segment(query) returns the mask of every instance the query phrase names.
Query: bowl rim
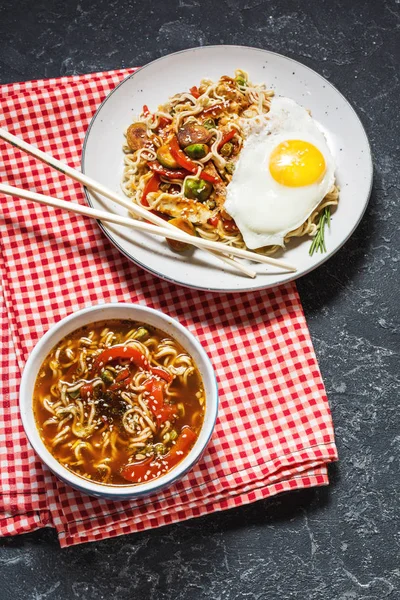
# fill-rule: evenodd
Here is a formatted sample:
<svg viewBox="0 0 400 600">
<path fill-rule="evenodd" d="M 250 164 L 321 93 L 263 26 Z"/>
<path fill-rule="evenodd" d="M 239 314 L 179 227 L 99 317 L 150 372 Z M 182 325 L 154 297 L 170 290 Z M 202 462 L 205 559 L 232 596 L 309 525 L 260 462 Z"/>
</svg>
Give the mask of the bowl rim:
<svg viewBox="0 0 400 600">
<path fill-rule="evenodd" d="M 53 324 L 38 341 L 31 352 L 24 367 L 19 390 L 19 409 L 24 430 L 30 444 L 45 466 L 62 481 L 80 492 L 93 496 L 114 499 L 132 499 L 151 495 L 171 485 L 186 474 L 200 459 L 208 444 L 214 430 L 218 412 L 219 399 L 216 375 L 210 359 L 199 340 L 176 319 L 163 312 L 141 304 L 120 302 L 113 302 L 91 305 L 70 314 Z M 131 485 L 110 485 L 91 481 L 74 473 L 59 463 L 47 448 L 37 427 L 33 431 L 28 417 L 33 416 L 33 422 L 36 423 L 33 408 L 33 388 L 28 382 L 34 377 L 34 382 L 47 354 L 40 357 L 47 343 L 54 338 L 52 348 L 68 333 L 59 334 L 65 326 L 85 315 L 94 315 L 100 310 L 137 310 L 145 315 L 151 315 L 162 322 L 159 326 L 153 325 L 163 330 L 163 322 L 168 327 L 178 331 L 194 348 L 200 357 L 201 364 L 197 366 L 209 379 L 210 391 L 206 399 L 206 410 L 202 428 L 193 447 L 184 459 L 164 475 L 149 482 Z M 85 320 L 87 324 L 96 322 L 95 318 Z M 111 317 L 104 317 L 96 320 L 106 320 Z M 35 366 L 35 361 L 39 361 L 39 366 Z M 76 329 L 85 325 L 81 323 Z M 132 317 L 134 321 L 140 319 Z M 119 319 L 117 314 L 114 318 Z"/>
</svg>

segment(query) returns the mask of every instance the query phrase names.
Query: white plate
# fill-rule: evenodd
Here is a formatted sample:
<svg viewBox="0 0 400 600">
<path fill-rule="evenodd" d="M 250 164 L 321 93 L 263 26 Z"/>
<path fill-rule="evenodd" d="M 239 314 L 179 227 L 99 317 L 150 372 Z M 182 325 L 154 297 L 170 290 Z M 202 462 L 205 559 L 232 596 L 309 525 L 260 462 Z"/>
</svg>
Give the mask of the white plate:
<svg viewBox="0 0 400 600">
<path fill-rule="evenodd" d="M 144 103 L 152 111 L 174 94 L 188 89 L 204 78 L 217 79 L 222 75 L 232 75 L 237 68 L 247 71 L 252 82 L 264 83 L 277 94 L 289 97 L 311 110 L 313 117 L 323 128 L 336 161 L 336 177 L 341 190 L 339 205 L 333 216 L 330 229 L 326 234 L 327 253 L 309 256 L 310 238 L 306 237 L 291 242 L 281 255 L 298 268 L 296 273 L 279 272 L 273 267 L 256 264 L 257 277 L 253 280 L 236 272 L 209 254 L 197 249 L 187 255 L 174 253 L 162 238 L 134 232 L 118 226 L 101 226 L 108 237 L 124 255 L 145 269 L 163 278 L 185 286 L 216 291 L 240 291 L 266 288 L 300 277 L 323 263 L 339 249 L 351 235 L 361 219 L 367 205 L 372 185 L 372 162 L 368 139 L 359 118 L 345 98 L 324 78 L 307 67 L 291 59 L 265 50 L 238 46 L 209 46 L 186 50 L 163 57 L 143 67 L 120 84 L 109 94 L 94 116 L 87 132 L 82 155 L 82 171 L 124 197 L 120 184 L 123 170 L 123 133 L 134 117 L 140 113 Z M 126 216 L 127 211 L 115 203 L 101 199 L 87 192 L 88 203 L 96 208 L 105 208 Z M 135 237 L 135 242 L 129 241 L 129 236 Z"/>
</svg>

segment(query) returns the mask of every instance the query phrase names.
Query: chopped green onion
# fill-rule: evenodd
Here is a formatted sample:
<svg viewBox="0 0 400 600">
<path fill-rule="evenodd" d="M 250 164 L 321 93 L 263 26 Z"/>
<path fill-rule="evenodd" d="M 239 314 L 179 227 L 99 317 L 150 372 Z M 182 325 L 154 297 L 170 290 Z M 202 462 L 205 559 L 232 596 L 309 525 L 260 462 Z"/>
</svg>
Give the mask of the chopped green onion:
<svg viewBox="0 0 400 600">
<path fill-rule="evenodd" d="M 238 87 L 247 87 L 247 82 L 243 77 L 239 76 L 235 78 L 235 81 Z"/>
<path fill-rule="evenodd" d="M 174 429 L 173 428 L 170 432 L 170 441 L 174 441 L 178 436 L 178 434 L 176 430 Z"/>
<path fill-rule="evenodd" d="M 214 129 L 216 126 L 214 119 L 209 118 L 211 119 L 208 119 L 203 122 L 203 126 L 207 129 Z"/>
<path fill-rule="evenodd" d="M 156 454 L 156 455 L 161 456 L 165 455 L 167 451 L 167 450 L 164 444 L 162 443 L 158 443 L 154 445 L 154 450 Z"/>
<path fill-rule="evenodd" d="M 220 154 L 225 157 L 226 157 L 230 156 L 233 150 L 233 144 L 229 142 L 226 142 L 222 147 L 220 151 Z"/>
<path fill-rule="evenodd" d="M 139 340 L 147 336 L 149 333 L 147 329 L 143 327 L 139 327 L 139 328 L 134 334 L 133 338 Z"/>
<path fill-rule="evenodd" d="M 100 376 L 104 383 L 110 383 L 110 384 L 114 382 L 114 378 L 113 375 L 108 369 L 104 369 L 101 374 Z"/>
</svg>

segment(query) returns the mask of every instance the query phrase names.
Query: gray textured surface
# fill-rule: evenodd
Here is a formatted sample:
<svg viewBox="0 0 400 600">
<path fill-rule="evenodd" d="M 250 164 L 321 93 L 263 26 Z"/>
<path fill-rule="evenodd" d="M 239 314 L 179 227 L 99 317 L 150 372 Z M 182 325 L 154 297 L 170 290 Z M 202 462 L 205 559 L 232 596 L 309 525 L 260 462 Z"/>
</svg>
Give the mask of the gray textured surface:
<svg viewBox="0 0 400 600">
<path fill-rule="evenodd" d="M 332 260 L 298 284 L 333 411 L 341 463 L 330 470 L 331 487 L 289 494 L 239 509 L 149 532 L 63 550 L 59 549 L 54 532 L 48 530 L 0 541 L 0 600 L 88 599 L 115 598 L 159 599 L 378 600 L 400 598 L 399 467 L 400 437 L 398 422 L 399 381 L 399 185 L 399 108 L 400 2 L 394 0 L 361 2 L 308 2 L 245 0 L 198 1 L 121 3 L 111 0 L 72 2 L 20 1 L 9 5 L 0 1 L 0 82 L 5 82 L 85 72 L 142 64 L 169 52 L 196 45 L 231 43 L 257 46 L 283 53 L 314 68 L 340 89 L 358 111 L 371 142 L 375 166 L 375 182 L 369 208 L 354 236 Z"/>
</svg>

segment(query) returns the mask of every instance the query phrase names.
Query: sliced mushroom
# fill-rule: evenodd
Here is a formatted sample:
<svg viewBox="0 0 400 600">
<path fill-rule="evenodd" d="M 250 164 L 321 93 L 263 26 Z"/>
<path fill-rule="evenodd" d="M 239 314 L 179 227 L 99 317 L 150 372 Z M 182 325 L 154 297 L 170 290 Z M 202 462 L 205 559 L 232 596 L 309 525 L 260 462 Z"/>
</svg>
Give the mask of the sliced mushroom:
<svg viewBox="0 0 400 600">
<path fill-rule="evenodd" d="M 185 148 L 190 145 L 195 144 L 206 144 L 210 139 L 212 135 L 204 126 L 200 125 L 193 121 L 189 121 L 179 128 L 177 135 L 179 143 L 182 148 Z"/>
<path fill-rule="evenodd" d="M 132 151 L 136 151 L 144 147 L 147 141 L 148 141 L 146 125 L 143 123 L 137 122 L 130 125 L 127 131 L 126 138 L 127 136 L 127 143 L 129 147 Z"/>
</svg>

